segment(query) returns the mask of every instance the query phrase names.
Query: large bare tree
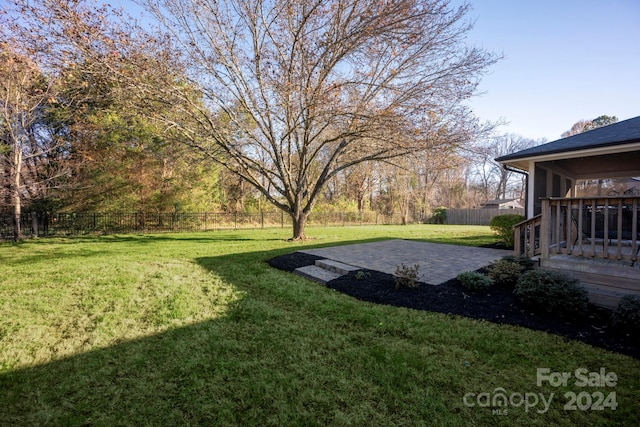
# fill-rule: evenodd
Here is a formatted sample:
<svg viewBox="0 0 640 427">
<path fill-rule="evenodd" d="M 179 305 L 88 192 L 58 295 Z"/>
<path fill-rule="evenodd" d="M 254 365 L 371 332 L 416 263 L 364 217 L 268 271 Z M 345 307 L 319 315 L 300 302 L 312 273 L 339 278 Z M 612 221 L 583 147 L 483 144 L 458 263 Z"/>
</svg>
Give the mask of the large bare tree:
<svg viewBox="0 0 640 427">
<path fill-rule="evenodd" d="M 113 25 L 105 8 L 92 8 L 91 2 L 71 0 L 14 0 L 21 12 L 34 18 L 28 32 L 36 34 L 48 66 L 60 70 L 70 65 L 90 64 L 85 73 L 111 79 L 121 93 L 130 96 L 133 87 L 139 98 L 130 105 L 143 110 L 181 134 L 184 141 L 259 190 L 272 203 L 289 214 L 293 222 L 293 239 L 304 238 L 304 225 L 326 183 L 346 169 L 363 162 L 384 161 L 418 151 L 448 150 L 474 138 L 481 127 L 462 103 L 474 93 L 480 77 L 498 58 L 477 48 L 465 47 L 464 38 L 471 25 L 464 21 L 468 6 L 453 8 L 447 0 L 352 1 L 334 0 L 305 0 L 271 1 L 228 0 L 218 1 L 138 0 L 155 16 L 166 34 L 160 38 L 148 36 L 127 24 Z"/>
<path fill-rule="evenodd" d="M 463 144 L 479 130 L 478 122 L 461 103 L 474 93 L 480 77 L 497 58 L 481 49 L 464 46 L 464 38 L 471 25 L 464 20 L 469 6 L 452 7 L 447 0 L 398 0 L 394 1 L 324 0 L 259 1 L 253 0 L 189 1 L 181 0 L 139 0 L 167 33 L 191 81 L 203 94 L 203 102 L 187 102 L 193 96 L 183 96 L 181 84 L 166 88 L 163 98 L 190 111 L 198 126 L 187 126 L 168 120 L 169 124 L 182 131 L 187 142 L 255 187 L 272 203 L 289 214 L 293 222 L 293 239 L 304 238 L 305 223 L 325 184 L 344 169 L 365 161 L 389 159 L 420 150 L 435 150 Z"/>
</svg>

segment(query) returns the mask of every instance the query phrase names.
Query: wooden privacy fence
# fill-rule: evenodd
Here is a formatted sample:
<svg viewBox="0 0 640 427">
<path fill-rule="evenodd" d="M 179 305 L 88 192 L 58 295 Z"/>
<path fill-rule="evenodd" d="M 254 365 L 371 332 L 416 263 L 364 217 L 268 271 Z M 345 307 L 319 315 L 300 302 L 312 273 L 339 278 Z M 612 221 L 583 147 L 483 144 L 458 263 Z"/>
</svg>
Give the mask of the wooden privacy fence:
<svg viewBox="0 0 640 427">
<path fill-rule="evenodd" d="M 444 221 L 445 224 L 458 225 L 490 225 L 491 220 L 494 216 L 509 214 L 515 214 L 524 215 L 524 209 L 520 208 L 510 209 L 487 209 L 482 208 L 478 209 L 446 209 L 446 217 Z"/>
</svg>

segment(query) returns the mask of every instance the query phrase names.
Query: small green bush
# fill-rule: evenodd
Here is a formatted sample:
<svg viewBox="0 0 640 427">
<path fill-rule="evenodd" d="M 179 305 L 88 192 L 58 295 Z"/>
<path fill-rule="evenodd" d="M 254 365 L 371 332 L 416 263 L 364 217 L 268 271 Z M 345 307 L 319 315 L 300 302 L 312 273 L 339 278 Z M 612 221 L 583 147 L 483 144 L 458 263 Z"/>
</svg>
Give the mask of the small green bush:
<svg viewBox="0 0 640 427">
<path fill-rule="evenodd" d="M 504 286 L 515 286 L 515 285 L 519 278 L 525 270 L 525 267 L 519 263 L 503 259 L 501 259 L 490 266 L 488 275 L 497 285 Z"/>
<path fill-rule="evenodd" d="M 498 215 L 492 218 L 490 225 L 491 230 L 495 232 L 502 241 L 507 247 L 514 247 L 514 237 L 513 226 L 525 220 L 524 216 L 516 214 L 506 214 L 504 215 Z"/>
<path fill-rule="evenodd" d="M 561 273 L 553 271 L 537 270 L 528 270 L 519 279 L 514 290 L 514 294 L 525 304 L 533 308 L 549 312 L 555 312 L 561 315 L 576 314 L 582 314 L 588 309 L 588 295 L 586 290 L 580 286 L 578 280 Z"/>
<path fill-rule="evenodd" d="M 627 295 L 622 297 L 616 309 L 612 315 L 612 325 L 624 332 L 631 332 L 635 334 L 640 334 L 640 295 Z"/>
<path fill-rule="evenodd" d="M 419 265 L 417 264 L 412 267 L 406 265 L 402 263 L 402 264 L 396 267 L 395 276 L 395 289 L 406 288 L 413 289 L 419 287 L 418 276 Z"/>
<path fill-rule="evenodd" d="M 371 274 L 362 270 L 358 270 L 355 274 L 355 279 L 358 280 L 364 280 L 369 278 Z"/>
<path fill-rule="evenodd" d="M 457 278 L 465 288 L 472 290 L 484 290 L 492 286 L 494 283 L 492 279 L 480 273 L 471 271 L 469 272 L 464 272 L 457 275 Z"/>
<path fill-rule="evenodd" d="M 536 264 L 532 259 L 525 257 L 516 256 L 512 255 L 508 255 L 501 258 L 501 260 L 516 263 L 522 265 L 526 271 L 527 270 L 532 269 L 535 265 Z"/>
<path fill-rule="evenodd" d="M 446 212 L 447 208 L 445 207 L 440 207 L 435 209 L 434 209 L 431 217 L 428 222 L 434 224 L 444 224 L 444 223 L 446 219 Z"/>
</svg>

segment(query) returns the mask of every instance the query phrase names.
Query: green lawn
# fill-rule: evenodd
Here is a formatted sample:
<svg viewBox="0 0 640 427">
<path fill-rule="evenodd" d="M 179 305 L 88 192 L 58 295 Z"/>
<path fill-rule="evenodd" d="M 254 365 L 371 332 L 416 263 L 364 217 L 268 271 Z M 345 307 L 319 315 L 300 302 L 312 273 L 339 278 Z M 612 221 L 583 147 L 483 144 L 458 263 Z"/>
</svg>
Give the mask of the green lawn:
<svg viewBox="0 0 640 427">
<path fill-rule="evenodd" d="M 488 425 L 640 425 L 640 361 L 544 333 L 457 317 L 364 303 L 288 273 L 271 269 L 264 260 L 305 247 L 398 238 L 476 245 L 495 241 L 488 227 L 419 225 L 309 229 L 307 234 L 316 238 L 302 243 L 286 242 L 291 230 L 274 230 L 44 239 L 0 246 L 0 425 L 319 425 L 429 426 Z M 615 372 L 618 384 L 608 387 L 578 387 L 574 373 L 579 367 L 591 372 Z M 566 386 L 536 385 L 537 368 L 573 374 Z M 616 410 L 582 410 L 598 400 L 600 392 L 605 397 L 615 392 Z M 491 408 L 483 403 L 502 392 L 512 399 L 507 406 Z M 577 410 L 564 410 L 567 392 L 580 396 Z M 551 393 L 555 394 L 545 413 L 539 395 L 548 400 Z M 521 402 L 525 399 L 540 401 L 536 407 L 528 408 Z"/>
</svg>

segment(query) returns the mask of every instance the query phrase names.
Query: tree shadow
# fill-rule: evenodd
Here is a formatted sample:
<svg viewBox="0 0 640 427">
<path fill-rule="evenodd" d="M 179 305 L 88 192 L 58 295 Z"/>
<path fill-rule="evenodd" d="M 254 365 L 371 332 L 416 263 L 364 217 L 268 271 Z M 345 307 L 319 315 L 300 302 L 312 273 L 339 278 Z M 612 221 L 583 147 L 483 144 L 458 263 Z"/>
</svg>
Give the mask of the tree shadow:
<svg viewBox="0 0 640 427">
<path fill-rule="evenodd" d="M 223 365 L 227 359 L 224 353 L 229 351 L 228 345 L 216 346 L 216 342 L 230 340 L 225 335 L 229 329 L 221 326 L 225 323 L 214 319 L 202 322 L 60 359 L 41 365 L 13 371 L 0 375 L 0 425 L 144 425 L 153 424 L 180 425 L 192 422 L 214 425 L 219 414 L 202 397 L 221 393 L 214 384 L 225 382 Z"/>
</svg>

